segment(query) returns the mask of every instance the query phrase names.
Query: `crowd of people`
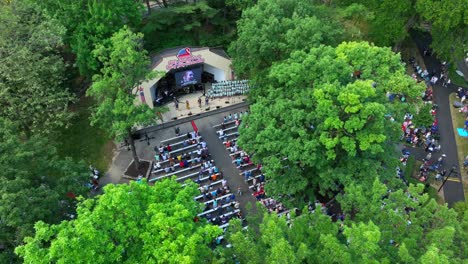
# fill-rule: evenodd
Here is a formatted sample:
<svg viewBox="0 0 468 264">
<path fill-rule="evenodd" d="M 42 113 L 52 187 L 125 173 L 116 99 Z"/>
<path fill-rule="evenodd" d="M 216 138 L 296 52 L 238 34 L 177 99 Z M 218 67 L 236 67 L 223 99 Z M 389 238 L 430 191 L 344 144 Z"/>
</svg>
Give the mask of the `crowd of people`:
<svg viewBox="0 0 468 264">
<path fill-rule="evenodd" d="M 237 144 L 237 138 L 228 139 L 225 134 L 228 124 L 232 124 L 233 121 L 236 127 L 238 127 L 242 121 L 242 117 L 248 116 L 248 111 L 225 115 L 221 125 L 221 129 L 217 131 L 218 136 L 223 142 L 226 148 L 230 153 L 234 164 L 240 171 L 241 176 L 244 177 L 245 182 L 251 182 L 252 184 L 250 187 L 253 195 L 256 199 L 258 201 L 265 205 L 269 212 L 281 213 L 286 210 L 282 203 L 278 202 L 272 198 L 268 197 L 265 192 L 265 176 L 262 172 L 262 163 L 254 164 L 250 155 L 243 151 L 241 149 Z"/>
<path fill-rule="evenodd" d="M 95 191 L 99 189 L 99 185 L 100 171 L 96 168 L 91 165 L 89 166 L 90 172 L 89 182 L 86 183 L 86 187 L 87 187 L 91 190 Z"/>
<path fill-rule="evenodd" d="M 249 89 L 249 81 L 247 80 L 236 80 L 232 81 L 224 81 L 216 83 L 213 83 L 212 88 L 207 92 L 207 96 L 211 98 L 218 97 L 224 97 L 229 96 L 242 95 L 248 93 Z"/>
</svg>

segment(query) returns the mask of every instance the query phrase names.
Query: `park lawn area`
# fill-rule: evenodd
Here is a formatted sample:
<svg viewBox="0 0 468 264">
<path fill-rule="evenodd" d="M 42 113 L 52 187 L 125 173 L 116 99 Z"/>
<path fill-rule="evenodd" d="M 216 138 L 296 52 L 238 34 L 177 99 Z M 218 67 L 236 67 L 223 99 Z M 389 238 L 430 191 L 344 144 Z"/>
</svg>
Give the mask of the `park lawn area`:
<svg viewBox="0 0 468 264">
<path fill-rule="evenodd" d="M 84 160 L 87 165 L 92 165 L 105 174 L 111 163 L 115 146 L 112 140 L 109 139 L 103 131 L 90 125 L 90 118 L 91 114 L 89 107 L 93 105 L 92 99 L 83 96 L 78 102 L 70 107 L 70 110 L 76 114 L 71 121 L 69 127 L 59 131 L 58 136 L 58 142 L 62 142 L 58 147 L 59 154 L 61 155 L 70 157 L 76 161 Z"/>
<path fill-rule="evenodd" d="M 463 166 L 464 157 L 468 154 L 468 138 L 464 138 L 458 135 L 457 128 L 463 128 L 465 119 L 463 114 L 459 113 L 457 108 L 452 107 L 453 103 L 457 100 L 455 93 L 452 93 L 449 98 L 451 107 L 450 108 L 453 128 L 457 147 L 457 151 L 460 171 L 463 183 L 463 187 L 465 195 L 468 194 L 468 175 L 466 171 Z"/>
<path fill-rule="evenodd" d="M 399 50 L 401 56 L 405 63 L 406 67 L 406 73 L 411 76 L 414 72 L 413 68 L 409 62 L 410 57 L 414 57 L 416 61 L 421 67 L 425 68 L 425 66 L 423 58 L 419 52 L 419 51 L 414 41 L 411 37 L 412 36 L 407 36 L 404 41 L 403 41 Z"/>
<path fill-rule="evenodd" d="M 410 156 L 407 161 L 407 165 L 404 169 L 404 175 L 410 184 L 421 184 L 421 183 L 418 179 L 418 170 L 422 163 L 421 161 L 417 161 L 413 156 Z M 426 188 L 426 191 L 431 198 L 435 199 L 437 203 L 443 205 L 444 201 L 443 197 L 439 195 L 436 188 L 438 188 L 437 184 L 433 183 L 429 186 L 431 187 Z"/>
<path fill-rule="evenodd" d="M 468 82 L 461 76 L 456 73 L 456 68 L 455 66 L 451 66 L 450 68 L 449 66 L 449 77 L 451 80 L 452 84 L 460 86 L 468 86 Z"/>
</svg>

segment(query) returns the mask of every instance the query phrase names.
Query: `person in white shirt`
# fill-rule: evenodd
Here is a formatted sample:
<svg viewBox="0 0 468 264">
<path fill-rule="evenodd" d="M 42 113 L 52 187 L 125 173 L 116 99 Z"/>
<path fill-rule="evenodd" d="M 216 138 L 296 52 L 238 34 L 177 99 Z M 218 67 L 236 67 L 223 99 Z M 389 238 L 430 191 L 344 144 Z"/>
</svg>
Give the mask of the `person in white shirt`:
<svg viewBox="0 0 468 264">
<path fill-rule="evenodd" d="M 161 169 L 161 165 L 159 161 L 154 164 L 154 169 Z"/>
</svg>

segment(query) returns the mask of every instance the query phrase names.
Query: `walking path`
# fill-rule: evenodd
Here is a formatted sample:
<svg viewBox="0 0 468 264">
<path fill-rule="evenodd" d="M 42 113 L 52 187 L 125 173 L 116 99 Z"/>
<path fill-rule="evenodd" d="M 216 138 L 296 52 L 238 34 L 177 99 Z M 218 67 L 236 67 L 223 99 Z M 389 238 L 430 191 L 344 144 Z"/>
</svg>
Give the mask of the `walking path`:
<svg viewBox="0 0 468 264">
<path fill-rule="evenodd" d="M 445 165 L 448 172 L 453 165 L 458 165 L 458 160 L 457 147 L 454 134 L 450 109 L 449 95 L 457 90 L 457 86 L 451 85 L 444 87 L 440 84 L 433 85 L 434 99 L 438 106 L 437 116 L 441 138 L 439 142 L 442 146 L 441 151 L 438 155 L 432 157 L 436 159 L 443 153 L 447 155 Z M 451 206 L 456 202 L 465 200 L 461 175 L 453 173 L 451 178 L 454 178 L 446 182 L 444 186 L 444 197 L 446 202 Z M 429 35 L 416 32 L 412 32 L 411 35 L 422 55 L 424 48 L 430 44 L 431 40 Z M 434 70 L 439 74 L 441 70 L 441 63 L 432 55 L 423 57 L 427 69 L 430 73 Z"/>
<path fill-rule="evenodd" d="M 246 207 L 249 202 L 252 206 L 252 210 L 250 212 L 256 213 L 256 207 L 255 209 L 256 200 L 252 195 L 247 183 L 245 183 L 243 177 L 239 175 L 239 171 L 236 166 L 232 163 L 232 159 L 222 142 L 219 140 L 215 130 L 213 127 L 214 126 L 222 122 L 222 118 L 217 119 L 210 119 L 206 122 L 195 121 L 203 138 L 207 143 L 212 158 L 223 173 L 223 176 L 227 181 L 230 188 L 236 195 L 236 199 L 240 204 L 241 211 L 244 215 L 248 211 Z M 239 187 L 241 188 L 242 194 L 240 197 L 237 193 Z"/>
</svg>

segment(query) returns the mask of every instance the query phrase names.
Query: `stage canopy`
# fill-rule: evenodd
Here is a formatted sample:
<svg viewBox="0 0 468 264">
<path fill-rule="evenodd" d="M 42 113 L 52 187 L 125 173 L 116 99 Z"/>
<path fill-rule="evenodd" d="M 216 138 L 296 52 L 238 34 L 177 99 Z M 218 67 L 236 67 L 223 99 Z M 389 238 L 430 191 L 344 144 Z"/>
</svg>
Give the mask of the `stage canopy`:
<svg viewBox="0 0 468 264">
<path fill-rule="evenodd" d="M 152 57 L 152 70 L 156 71 L 169 73 L 189 71 L 189 70 L 200 65 L 203 71 L 213 75 L 216 82 L 219 82 L 233 79 L 233 74 L 231 66 L 231 60 L 226 53 L 222 49 L 205 47 L 179 47 L 165 50 L 153 56 Z M 155 85 L 163 76 L 159 76 L 140 85 L 138 100 L 152 107 L 155 99 Z"/>
</svg>

